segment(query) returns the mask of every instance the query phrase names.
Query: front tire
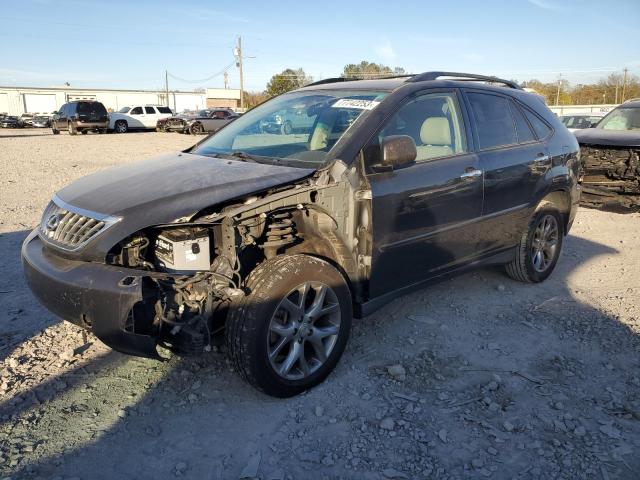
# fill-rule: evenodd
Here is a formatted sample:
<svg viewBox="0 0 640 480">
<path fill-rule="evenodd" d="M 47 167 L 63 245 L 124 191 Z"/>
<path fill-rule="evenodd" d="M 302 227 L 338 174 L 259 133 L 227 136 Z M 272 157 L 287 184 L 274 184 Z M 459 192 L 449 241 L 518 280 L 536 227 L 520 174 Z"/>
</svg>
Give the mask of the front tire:
<svg viewBox="0 0 640 480">
<path fill-rule="evenodd" d="M 231 307 L 226 327 L 227 352 L 230 360 L 243 379 L 259 390 L 269 395 L 282 398 L 296 395 L 322 382 L 336 366 L 346 346 L 351 325 L 352 312 L 350 291 L 341 273 L 326 261 L 306 255 L 284 255 L 267 261 L 256 269 L 249 277 L 246 285 L 249 292 Z"/>
<path fill-rule="evenodd" d="M 128 130 L 128 125 L 126 121 L 122 120 L 119 120 L 115 122 L 114 129 L 115 133 L 117 133 L 122 134 L 127 132 Z"/>
<path fill-rule="evenodd" d="M 560 212 L 551 206 L 546 206 L 535 212 L 530 221 L 528 228 L 522 235 L 515 260 L 505 266 L 507 273 L 513 280 L 529 283 L 536 283 L 544 281 L 554 270 L 561 252 L 564 234 L 564 226 Z"/>
<path fill-rule="evenodd" d="M 189 133 L 193 135 L 199 135 L 203 133 L 204 133 L 204 129 L 202 125 L 198 123 L 195 123 L 189 127 Z"/>
</svg>

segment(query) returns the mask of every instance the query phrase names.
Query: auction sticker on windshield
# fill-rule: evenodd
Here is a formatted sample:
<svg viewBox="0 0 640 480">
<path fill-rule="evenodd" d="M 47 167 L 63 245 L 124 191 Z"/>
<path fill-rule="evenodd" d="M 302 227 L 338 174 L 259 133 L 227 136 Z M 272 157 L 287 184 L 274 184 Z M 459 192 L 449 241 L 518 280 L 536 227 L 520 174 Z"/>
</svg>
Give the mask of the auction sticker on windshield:
<svg viewBox="0 0 640 480">
<path fill-rule="evenodd" d="M 371 110 L 377 106 L 381 102 L 373 100 L 369 100 L 351 99 L 346 98 L 339 100 L 332 105 L 333 108 L 348 108 L 366 110 Z"/>
</svg>

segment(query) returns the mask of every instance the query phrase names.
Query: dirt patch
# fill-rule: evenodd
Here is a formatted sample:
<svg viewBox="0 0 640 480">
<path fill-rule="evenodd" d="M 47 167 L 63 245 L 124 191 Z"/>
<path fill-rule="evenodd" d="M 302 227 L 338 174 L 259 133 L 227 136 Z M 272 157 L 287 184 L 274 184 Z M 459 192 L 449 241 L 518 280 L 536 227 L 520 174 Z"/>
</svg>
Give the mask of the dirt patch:
<svg viewBox="0 0 640 480">
<path fill-rule="evenodd" d="M 24 130 L 18 138 L 0 135 L 1 197 L 0 206 L 0 362 L 0 473 L 14 478 L 149 479 L 178 477 L 200 479 L 255 478 L 268 479 L 333 478 L 375 479 L 466 478 L 570 478 L 637 479 L 640 474 L 640 339 L 640 249 L 640 216 L 581 209 L 555 273 L 541 285 L 526 285 L 511 281 L 498 268 L 476 271 L 399 299 L 368 318 L 355 322 L 348 348 L 336 371 L 318 388 L 290 400 L 276 400 L 257 393 L 231 372 L 221 351 L 194 360 L 175 357 L 164 363 L 118 355 L 70 324 L 55 319 L 35 302 L 23 280 L 19 257 L 20 243 L 37 222 L 52 193 L 73 179 L 99 169 L 191 145 L 195 138 L 176 134 L 147 133 L 120 135 L 55 136 Z"/>
</svg>

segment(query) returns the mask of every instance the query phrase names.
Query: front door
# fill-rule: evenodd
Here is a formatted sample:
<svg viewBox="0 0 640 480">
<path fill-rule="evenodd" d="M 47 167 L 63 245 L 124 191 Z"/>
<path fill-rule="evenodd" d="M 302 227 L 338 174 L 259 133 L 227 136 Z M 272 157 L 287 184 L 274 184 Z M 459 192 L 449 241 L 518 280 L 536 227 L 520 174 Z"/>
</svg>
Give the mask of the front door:
<svg viewBox="0 0 640 480">
<path fill-rule="evenodd" d="M 429 92 L 407 100 L 363 150 L 372 196 L 373 246 L 370 286 L 370 294 L 372 298 L 393 290 L 437 275 L 473 257 L 477 241 L 477 218 L 481 215 L 483 179 L 477 155 L 469 150 L 458 94 L 454 91 Z M 418 154 L 414 164 L 390 172 L 378 167 L 382 138 L 392 135 L 408 135 L 415 141 Z"/>
</svg>

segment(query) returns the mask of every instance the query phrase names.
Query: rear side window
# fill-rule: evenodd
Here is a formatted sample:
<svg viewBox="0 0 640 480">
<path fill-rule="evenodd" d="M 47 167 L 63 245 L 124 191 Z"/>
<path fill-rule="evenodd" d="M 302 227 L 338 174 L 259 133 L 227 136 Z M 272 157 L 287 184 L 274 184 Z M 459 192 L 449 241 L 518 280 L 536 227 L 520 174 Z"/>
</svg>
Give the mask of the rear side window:
<svg viewBox="0 0 640 480">
<path fill-rule="evenodd" d="M 166 114 L 170 114 L 172 113 L 169 107 L 165 107 L 159 106 L 161 107 L 157 107 L 158 111 L 161 113 Z"/>
<path fill-rule="evenodd" d="M 489 149 L 503 146 L 512 145 L 517 143 L 517 137 L 513 119 L 509 107 L 509 102 L 506 98 L 495 95 L 479 93 L 467 93 L 471 105 L 478 135 L 480 149 Z"/>
<path fill-rule="evenodd" d="M 543 139 L 550 135 L 552 129 L 535 114 L 528 110 L 529 109 L 524 109 L 524 113 L 532 126 L 536 134 L 539 139 Z"/>
<path fill-rule="evenodd" d="M 154 114 L 156 113 L 153 107 L 146 106 L 145 109 L 146 114 Z"/>
<path fill-rule="evenodd" d="M 77 113 L 84 115 L 106 115 L 107 113 L 105 107 L 101 103 L 97 102 L 81 102 L 77 104 Z"/>
<path fill-rule="evenodd" d="M 535 136 L 519 107 L 511 100 L 510 104 L 516 128 L 519 143 L 524 143 L 533 141 L 537 140 Z"/>
<path fill-rule="evenodd" d="M 142 114 L 142 107 L 134 107 L 130 112 L 130 114 L 134 115 L 138 115 Z"/>
</svg>

